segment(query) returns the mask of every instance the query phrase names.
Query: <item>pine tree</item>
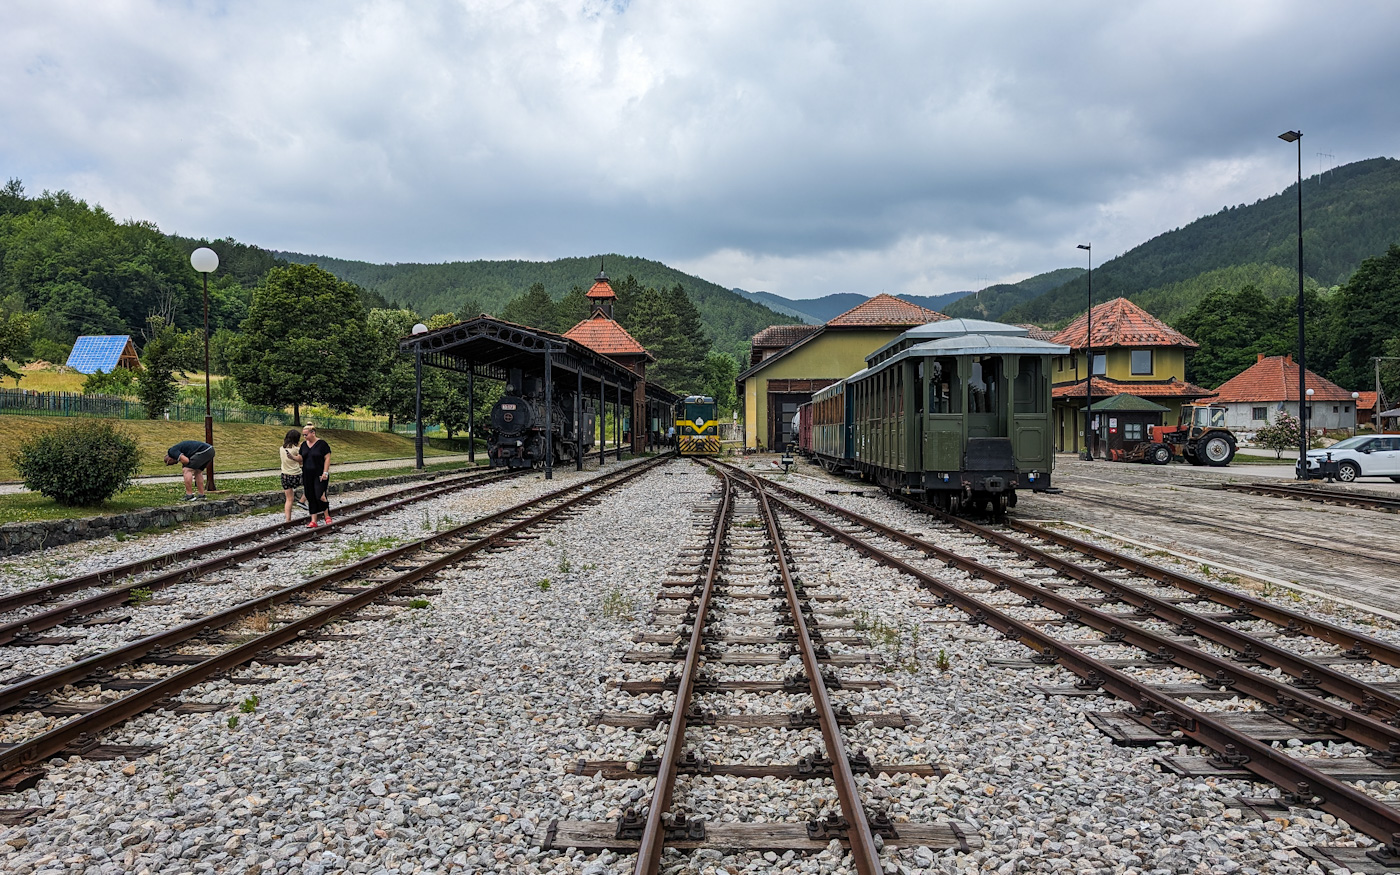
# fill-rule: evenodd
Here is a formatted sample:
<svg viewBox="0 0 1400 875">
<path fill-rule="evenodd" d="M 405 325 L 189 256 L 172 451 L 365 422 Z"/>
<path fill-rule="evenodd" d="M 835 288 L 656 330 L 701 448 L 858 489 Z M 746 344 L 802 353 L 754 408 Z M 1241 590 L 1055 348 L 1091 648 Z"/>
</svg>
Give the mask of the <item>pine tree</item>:
<svg viewBox="0 0 1400 875">
<path fill-rule="evenodd" d="M 676 333 L 673 339 L 675 351 L 676 363 L 674 378 L 678 387 L 689 390 L 697 386 L 703 378 L 705 369 L 705 359 L 711 347 L 711 342 L 704 329 L 700 314 L 681 285 L 677 284 L 664 295 L 664 301 L 676 320 Z"/>
<path fill-rule="evenodd" d="M 555 317 L 552 329 L 558 333 L 565 333 L 590 315 L 590 303 L 583 289 L 576 285 L 562 299 L 555 304 Z"/>
<path fill-rule="evenodd" d="M 555 307 L 543 284 L 536 282 L 527 291 L 509 302 L 502 310 L 500 316 L 504 320 L 529 327 L 549 330 L 554 323 Z"/>
</svg>

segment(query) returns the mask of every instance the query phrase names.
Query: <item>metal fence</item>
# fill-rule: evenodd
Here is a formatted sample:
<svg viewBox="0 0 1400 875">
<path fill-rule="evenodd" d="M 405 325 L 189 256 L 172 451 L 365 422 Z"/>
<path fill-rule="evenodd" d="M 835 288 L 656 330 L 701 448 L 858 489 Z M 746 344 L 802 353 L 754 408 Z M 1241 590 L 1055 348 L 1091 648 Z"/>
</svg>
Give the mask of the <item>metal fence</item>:
<svg viewBox="0 0 1400 875">
<path fill-rule="evenodd" d="M 64 392 L 41 392 L 19 389 L 0 389 L 0 413 L 61 417 L 82 416 L 137 420 L 146 419 L 145 407 L 140 401 L 117 396 Z M 294 425 L 294 417 L 285 411 L 247 406 L 213 406 L 210 411 L 213 421 L 221 422 L 284 425 Z M 303 419 L 312 419 L 320 428 L 374 432 L 388 431 L 388 420 L 381 420 L 303 415 Z M 206 413 L 203 405 L 175 403 L 169 407 L 163 418 L 174 421 L 202 422 Z"/>
</svg>

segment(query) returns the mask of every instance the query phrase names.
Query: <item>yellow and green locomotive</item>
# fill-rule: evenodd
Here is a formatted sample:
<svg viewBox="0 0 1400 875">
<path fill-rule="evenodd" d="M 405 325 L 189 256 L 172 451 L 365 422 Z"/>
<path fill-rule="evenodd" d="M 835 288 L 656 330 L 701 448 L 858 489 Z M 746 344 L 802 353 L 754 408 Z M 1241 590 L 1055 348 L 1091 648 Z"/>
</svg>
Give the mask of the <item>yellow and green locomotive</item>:
<svg viewBox="0 0 1400 875">
<path fill-rule="evenodd" d="M 710 396 L 690 395 L 677 402 L 675 414 L 676 445 L 679 456 L 719 456 L 721 449 L 715 400 Z"/>
</svg>

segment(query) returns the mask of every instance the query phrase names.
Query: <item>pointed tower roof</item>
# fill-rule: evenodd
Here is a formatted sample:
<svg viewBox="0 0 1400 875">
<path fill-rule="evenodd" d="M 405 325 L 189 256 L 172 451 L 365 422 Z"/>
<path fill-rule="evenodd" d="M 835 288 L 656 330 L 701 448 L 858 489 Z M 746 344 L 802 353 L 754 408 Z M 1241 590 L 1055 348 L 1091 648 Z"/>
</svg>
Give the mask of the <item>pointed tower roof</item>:
<svg viewBox="0 0 1400 875">
<path fill-rule="evenodd" d="M 595 278 L 595 282 L 585 294 L 587 298 L 596 302 L 615 300 L 617 296 L 610 284 L 607 276 L 600 263 L 600 272 Z"/>
<path fill-rule="evenodd" d="M 1093 325 L 1092 347 L 1096 350 L 1112 347 L 1177 347 L 1196 350 L 1198 344 L 1126 299 L 1121 297 L 1092 307 Z M 1054 342 L 1069 346 L 1073 349 L 1085 349 L 1086 343 L 1088 313 L 1078 317 L 1054 337 Z"/>
<path fill-rule="evenodd" d="M 656 360 L 626 329 L 602 312 L 596 312 L 564 333 L 564 337 L 571 339 L 603 355 L 610 356 L 641 356 L 651 360 Z"/>
<path fill-rule="evenodd" d="M 910 327 L 947 319 L 946 315 L 902 300 L 886 293 L 881 293 L 826 322 L 826 328 L 877 328 Z"/>
</svg>

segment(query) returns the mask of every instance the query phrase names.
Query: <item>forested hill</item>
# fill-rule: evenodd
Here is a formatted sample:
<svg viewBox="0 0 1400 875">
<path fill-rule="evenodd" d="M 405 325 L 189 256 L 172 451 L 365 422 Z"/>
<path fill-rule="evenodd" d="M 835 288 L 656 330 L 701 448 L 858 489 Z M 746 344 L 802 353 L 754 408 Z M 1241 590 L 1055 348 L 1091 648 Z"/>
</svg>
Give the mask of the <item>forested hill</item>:
<svg viewBox="0 0 1400 875">
<path fill-rule="evenodd" d="M 1092 270 L 1093 299 L 1096 303 L 1119 297 L 1133 298 L 1177 284 L 1179 288 L 1193 287 L 1192 279 L 1208 272 L 1247 267 L 1251 273 L 1269 274 L 1271 268 L 1295 269 L 1297 261 L 1297 184 L 1276 195 L 1248 205 L 1233 206 L 1156 237 Z M 1375 158 L 1349 164 L 1303 180 L 1304 275 L 1325 288 L 1344 283 L 1365 259 L 1385 253 L 1389 245 L 1400 241 L 1400 159 Z M 1081 276 L 1003 314 L 1004 321 L 1025 321 L 1049 324 L 1065 321 L 1084 310 L 1088 280 Z M 1192 302 L 1169 300 L 1159 294 L 1157 316 L 1170 319 L 1173 312 Z"/>
<path fill-rule="evenodd" d="M 792 315 L 810 324 L 824 323 L 870 299 L 871 295 L 852 293 L 836 293 L 813 299 L 790 299 L 768 292 L 749 292 L 742 289 L 734 289 L 735 293 L 769 307 L 777 312 Z M 898 298 L 938 312 L 946 312 L 948 305 L 974 293 L 967 291 L 959 291 L 936 296 L 897 294 Z"/>
<path fill-rule="evenodd" d="M 1000 320 L 1003 314 L 1020 304 L 1033 299 L 1085 273 L 1084 268 L 1064 268 L 1037 275 L 1013 284 L 996 284 L 982 289 L 978 292 L 950 303 L 943 311 L 952 317 Z"/>
<path fill-rule="evenodd" d="M 378 264 L 278 251 L 276 256 L 298 263 L 315 263 L 344 280 L 350 281 L 423 314 L 485 312 L 495 314 L 535 283 L 542 283 L 552 299 L 559 300 L 575 286 L 588 289 L 599 270 L 600 261 L 610 277 L 619 281 L 631 274 L 641 285 L 665 290 L 680 284 L 700 312 L 704 328 L 710 333 L 716 348 L 746 362 L 750 337 L 766 326 L 800 321 L 744 298 L 723 287 L 652 260 L 613 254 L 599 256 L 564 258 L 546 262 L 520 261 L 479 261 L 432 264 Z"/>
</svg>

